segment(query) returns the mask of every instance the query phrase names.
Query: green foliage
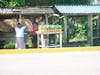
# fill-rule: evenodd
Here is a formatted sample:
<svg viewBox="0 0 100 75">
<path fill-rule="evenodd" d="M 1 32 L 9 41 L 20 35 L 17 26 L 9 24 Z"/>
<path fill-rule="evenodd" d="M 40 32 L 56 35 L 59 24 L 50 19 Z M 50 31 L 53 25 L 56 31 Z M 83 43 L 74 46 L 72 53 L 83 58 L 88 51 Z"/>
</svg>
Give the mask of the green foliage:
<svg viewBox="0 0 100 75">
<path fill-rule="evenodd" d="M 4 0 L 0 0 L 0 7 L 8 7 L 8 1 Z"/>
<path fill-rule="evenodd" d="M 27 0 L 0 0 L 0 7 L 18 7 L 27 6 L 25 2 Z"/>
<path fill-rule="evenodd" d="M 91 0 L 34 0 L 34 3 L 33 5 L 38 6 L 45 6 L 58 4 L 72 4 L 70 5 L 77 4 L 89 4 L 89 1 Z M 31 2 L 32 4 L 33 2 L 32 3 L 33 0 L 29 0 L 29 1 L 32 6 Z"/>
<path fill-rule="evenodd" d="M 9 7 L 16 7 L 25 6 L 25 0 L 10 0 L 9 5 Z"/>
<path fill-rule="evenodd" d="M 14 49 L 15 47 L 15 42 L 6 42 L 4 46 L 5 49 Z"/>
<path fill-rule="evenodd" d="M 18 2 L 16 1 L 11 0 L 13 1 L 9 2 L 9 7 L 13 7 L 17 6 Z"/>
<path fill-rule="evenodd" d="M 90 0 L 0 0 L 0 7 L 17 7 L 30 6 L 49 6 L 58 4 L 62 5 L 61 4 L 65 5 L 64 4 L 70 5 L 69 4 L 73 5 L 76 4 L 80 5 L 78 4 L 89 4 L 90 2 Z"/>
<path fill-rule="evenodd" d="M 87 17 L 85 16 L 81 17 L 69 17 L 68 21 L 68 25 L 69 29 L 68 30 L 69 34 L 68 35 L 71 41 L 73 38 L 74 40 L 77 39 L 78 39 L 78 40 L 75 40 L 78 41 L 79 40 L 79 42 L 81 38 L 81 40 L 85 40 L 87 37 Z"/>
<path fill-rule="evenodd" d="M 32 42 L 33 41 L 29 40 L 25 43 L 28 47 L 32 47 Z"/>
</svg>

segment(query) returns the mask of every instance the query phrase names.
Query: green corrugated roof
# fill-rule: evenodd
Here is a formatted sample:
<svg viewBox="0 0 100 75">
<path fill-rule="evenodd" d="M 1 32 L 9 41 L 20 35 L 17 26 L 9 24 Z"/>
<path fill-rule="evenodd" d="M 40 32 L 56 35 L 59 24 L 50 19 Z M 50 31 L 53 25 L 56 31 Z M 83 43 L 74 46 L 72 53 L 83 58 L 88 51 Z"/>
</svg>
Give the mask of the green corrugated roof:
<svg viewBox="0 0 100 75">
<path fill-rule="evenodd" d="M 100 14 L 100 5 L 55 5 L 56 9 L 61 13 L 70 14 Z"/>
</svg>

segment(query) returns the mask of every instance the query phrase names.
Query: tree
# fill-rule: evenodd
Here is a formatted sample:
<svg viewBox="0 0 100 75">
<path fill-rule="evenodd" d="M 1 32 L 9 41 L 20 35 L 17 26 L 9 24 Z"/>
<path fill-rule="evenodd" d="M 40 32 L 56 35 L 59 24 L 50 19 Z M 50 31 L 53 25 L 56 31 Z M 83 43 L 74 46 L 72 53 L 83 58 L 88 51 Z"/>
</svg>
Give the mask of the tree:
<svg viewBox="0 0 100 75">
<path fill-rule="evenodd" d="M 5 0 L 0 0 L 0 7 L 7 7 L 8 6 L 8 2 Z"/>
<path fill-rule="evenodd" d="M 22 6 L 26 6 L 25 0 L 0 0 L 0 7 L 17 7 L 21 6 L 22 8 Z"/>
<path fill-rule="evenodd" d="M 90 2 L 90 0 L 28 0 L 30 5 L 33 6 L 45 6 L 59 4 L 69 4 L 67 5 L 72 4 L 70 5 L 79 4 L 77 5 L 82 4 L 89 4 Z"/>
<path fill-rule="evenodd" d="M 10 8 L 11 7 L 20 7 L 21 5 L 21 7 L 26 5 L 25 2 L 25 0 L 11 0 L 8 2 Z"/>
<path fill-rule="evenodd" d="M 64 5 L 65 4 L 69 5 L 73 5 L 78 4 L 78 5 L 83 4 L 89 4 L 90 2 L 90 0 L 0 0 L 0 7 L 17 7 L 30 6 L 49 6 L 58 4 L 62 5 L 60 4 Z"/>
</svg>

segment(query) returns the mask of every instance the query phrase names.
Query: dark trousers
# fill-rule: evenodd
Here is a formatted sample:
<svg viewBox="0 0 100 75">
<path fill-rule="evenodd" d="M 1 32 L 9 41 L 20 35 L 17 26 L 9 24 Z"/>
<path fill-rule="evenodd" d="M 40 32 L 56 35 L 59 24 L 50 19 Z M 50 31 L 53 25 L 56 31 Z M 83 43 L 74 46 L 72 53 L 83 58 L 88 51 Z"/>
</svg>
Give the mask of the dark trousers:
<svg viewBox="0 0 100 75">
<path fill-rule="evenodd" d="M 37 48 L 37 35 L 33 35 L 33 39 L 32 40 L 34 49 L 35 48 Z"/>
</svg>

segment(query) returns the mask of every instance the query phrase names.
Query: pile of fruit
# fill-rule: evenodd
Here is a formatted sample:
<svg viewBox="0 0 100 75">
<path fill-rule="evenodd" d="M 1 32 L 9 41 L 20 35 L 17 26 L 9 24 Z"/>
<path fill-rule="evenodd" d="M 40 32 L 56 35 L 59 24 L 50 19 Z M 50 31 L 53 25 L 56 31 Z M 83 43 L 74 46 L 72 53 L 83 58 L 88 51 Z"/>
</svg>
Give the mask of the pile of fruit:
<svg viewBox="0 0 100 75">
<path fill-rule="evenodd" d="M 60 25 L 39 25 L 39 32 L 61 32 L 62 30 L 62 26 Z"/>
</svg>

